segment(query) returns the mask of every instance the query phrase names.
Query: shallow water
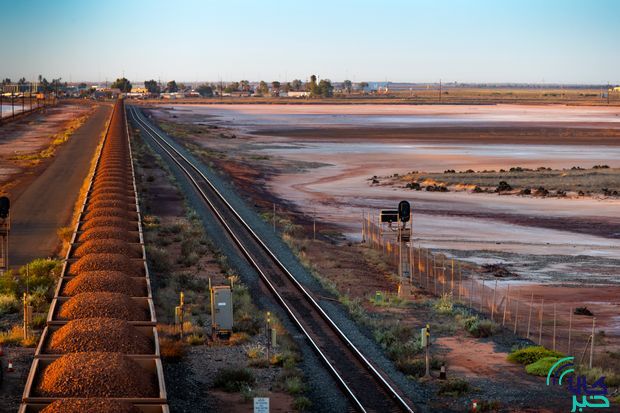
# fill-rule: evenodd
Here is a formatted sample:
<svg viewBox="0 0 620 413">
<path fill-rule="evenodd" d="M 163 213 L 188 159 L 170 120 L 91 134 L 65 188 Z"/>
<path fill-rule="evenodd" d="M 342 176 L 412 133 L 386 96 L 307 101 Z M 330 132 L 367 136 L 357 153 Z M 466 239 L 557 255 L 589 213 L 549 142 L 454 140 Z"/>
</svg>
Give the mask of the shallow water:
<svg viewBox="0 0 620 413">
<path fill-rule="evenodd" d="M 305 105 L 181 105 L 171 106 L 179 113 L 186 112 L 215 116 L 218 122 L 233 123 L 237 126 L 252 127 L 279 126 L 341 126 L 348 125 L 398 126 L 447 124 L 452 126 L 462 124 L 471 125 L 493 122 L 503 123 L 526 122 L 555 123 L 592 123 L 605 122 L 620 123 L 620 109 L 603 107 L 569 107 L 561 105 L 537 106 L 503 105 L 472 106 L 410 105 Z"/>
</svg>

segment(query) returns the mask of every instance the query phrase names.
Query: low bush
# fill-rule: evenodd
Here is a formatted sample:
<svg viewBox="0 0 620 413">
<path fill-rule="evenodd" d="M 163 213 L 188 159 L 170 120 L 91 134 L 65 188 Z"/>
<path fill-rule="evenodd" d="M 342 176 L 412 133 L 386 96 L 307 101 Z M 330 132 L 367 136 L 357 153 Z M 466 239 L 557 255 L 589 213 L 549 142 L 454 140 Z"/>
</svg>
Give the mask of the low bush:
<svg viewBox="0 0 620 413">
<path fill-rule="evenodd" d="M 496 333 L 498 329 L 498 324 L 491 320 L 484 319 L 482 320 L 478 320 L 471 325 L 468 329 L 468 332 L 474 337 L 480 338 L 489 337 Z"/>
<path fill-rule="evenodd" d="M 180 361 L 185 355 L 185 347 L 181 341 L 172 338 L 164 337 L 159 337 L 160 348 L 160 352 L 162 359 L 169 361 L 174 362 Z"/>
<path fill-rule="evenodd" d="M 293 402 L 293 407 L 296 411 L 301 412 L 302 412 L 306 411 L 310 409 L 312 405 L 312 403 L 308 398 L 303 396 L 298 396 Z"/>
<path fill-rule="evenodd" d="M 225 368 L 219 370 L 216 374 L 213 386 L 228 392 L 239 392 L 245 387 L 250 387 L 254 384 L 255 380 L 254 376 L 250 370 L 243 368 Z"/>
<path fill-rule="evenodd" d="M 169 258 L 168 253 L 165 249 L 158 247 L 150 246 L 146 246 L 146 253 L 148 261 L 149 266 L 151 270 L 159 274 L 169 273 L 172 269 L 172 265 Z"/>
<path fill-rule="evenodd" d="M 256 359 L 263 358 L 266 350 L 264 345 L 258 344 L 253 344 L 255 345 L 250 345 L 246 347 L 246 354 L 248 358 L 252 359 Z"/>
<path fill-rule="evenodd" d="M 259 314 L 260 314 L 252 302 L 251 296 L 248 290 L 245 286 L 239 284 L 233 289 L 234 329 L 237 332 L 245 332 L 251 335 L 257 334 L 260 330 L 262 323 Z"/>
<path fill-rule="evenodd" d="M 194 333 L 189 335 L 186 340 L 188 344 L 194 346 L 198 345 L 202 345 L 205 343 L 206 339 L 204 336 L 197 334 Z"/>
<path fill-rule="evenodd" d="M 453 305 L 452 294 L 444 293 L 434 304 L 433 306 L 438 313 L 443 314 L 452 314 L 453 310 Z"/>
<path fill-rule="evenodd" d="M 396 366 L 398 370 L 405 374 L 409 376 L 416 377 L 422 377 L 425 373 L 426 369 L 425 365 L 425 361 L 420 359 L 403 359 L 396 362 Z"/>
<path fill-rule="evenodd" d="M 303 392 L 305 388 L 302 378 L 298 376 L 288 377 L 284 382 L 284 388 L 286 392 L 292 395 L 297 395 Z"/>
<path fill-rule="evenodd" d="M 550 368 L 559 360 L 558 357 L 545 357 L 533 363 L 526 365 L 526 371 L 528 374 L 540 376 L 546 376 L 548 373 Z"/>
<path fill-rule="evenodd" d="M 0 315 L 19 312 L 20 307 L 20 301 L 12 294 L 0 294 Z"/>
<path fill-rule="evenodd" d="M 555 351 L 550 350 L 542 346 L 531 346 L 511 352 L 508 356 L 508 360 L 512 362 L 524 365 L 528 365 L 547 357 L 554 357 L 559 358 L 563 357 L 563 354 Z"/>
<path fill-rule="evenodd" d="M 8 331 L 0 332 L 0 345 L 21 345 L 23 338 L 23 328 L 19 325 L 15 325 Z"/>
<path fill-rule="evenodd" d="M 586 368 L 581 368 L 577 369 L 578 374 L 585 375 L 588 383 L 593 383 L 601 377 L 605 377 L 605 384 L 609 387 L 620 387 L 620 372 L 605 369 L 598 367 L 593 367 L 592 369 Z"/>
<path fill-rule="evenodd" d="M 470 389 L 468 382 L 462 379 L 449 379 L 451 380 L 444 381 L 440 383 L 438 393 L 440 395 L 444 395 L 448 396 L 457 397 L 467 393 Z"/>
</svg>

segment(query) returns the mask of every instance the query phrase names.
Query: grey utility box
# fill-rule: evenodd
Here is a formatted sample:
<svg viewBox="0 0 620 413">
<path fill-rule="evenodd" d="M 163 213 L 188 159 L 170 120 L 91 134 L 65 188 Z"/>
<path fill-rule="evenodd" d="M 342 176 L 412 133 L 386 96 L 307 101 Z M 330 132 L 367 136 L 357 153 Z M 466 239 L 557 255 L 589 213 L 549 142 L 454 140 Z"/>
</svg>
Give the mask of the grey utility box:
<svg viewBox="0 0 620 413">
<path fill-rule="evenodd" d="M 232 335 L 233 323 L 233 309 L 232 292 L 230 286 L 216 286 L 211 288 L 211 304 L 212 326 L 212 334 L 214 335 L 226 337 Z"/>
</svg>

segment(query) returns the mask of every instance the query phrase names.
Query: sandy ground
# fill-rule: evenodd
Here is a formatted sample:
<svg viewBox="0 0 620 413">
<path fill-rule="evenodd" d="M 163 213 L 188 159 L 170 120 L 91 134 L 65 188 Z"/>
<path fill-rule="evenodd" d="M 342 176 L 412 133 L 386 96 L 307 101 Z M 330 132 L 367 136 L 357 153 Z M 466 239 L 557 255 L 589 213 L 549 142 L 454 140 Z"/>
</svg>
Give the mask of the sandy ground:
<svg viewBox="0 0 620 413">
<path fill-rule="evenodd" d="M 49 146 L 54 135 L 63 131 L 71 120 L 86 113 L 91 109 L 90 105 L 63 104 L 58 106 L 48 108 L 37 113 L 32 114 L 15 122 L 5 124 L 0 127 L 0 185 L 5 186 L 10 180 L 13 187 L 16 183 L 16 180 L 23 179 L 30 166 L 27 162 L 16 160 L 16 156 L 33 154 L 44 149 Z"/>
</svg>

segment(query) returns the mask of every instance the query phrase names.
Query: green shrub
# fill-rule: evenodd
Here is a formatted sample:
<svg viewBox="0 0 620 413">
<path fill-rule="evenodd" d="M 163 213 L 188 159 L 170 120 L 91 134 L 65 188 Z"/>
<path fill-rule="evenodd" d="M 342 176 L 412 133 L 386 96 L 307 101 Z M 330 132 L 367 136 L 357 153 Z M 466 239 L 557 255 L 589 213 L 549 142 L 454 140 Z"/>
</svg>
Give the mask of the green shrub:
<svg viewBox="0 0 620 413">
<path fill-rule="evenodd" d="M 599 378 L 603 376 L 605 377 L 605 384 L 609 387 L 620 387 L 620 373 L 612 370 L 608 370 L 598 367 L 594 367 L 591 369 L 583 367 L 578 369 L 578 374 L 582 374 L 586 376 L 588 383 L 592 382 L 593 383 Z"/>
<path fill-rule="evenodd" d="M 168 253 L 165 249 L 158 247 L 150 246 L 146 246 L 146 253 L 148 261 L 149 266 L 151 270 L 159 274 L 163 274 L 171 272 L 172 265 L 169 258 Z"/>
<path fill-rule="evenodd" d="M 206 339 L 205 337 L 199 334 L 194 333 L 190 335 L 189 335 L 186 340 L 188 344 L 194 346 L 198 345 L 202 345 L 205 343 Z"/>
<path fill-rule="evenodd" d="M 426 373 L 425 361 L 420 359 L 403 359 L 396 362 L 396 366 L 398 370 L 409 376 L 416 377 L 421 377 Z"/>
<path fill-rule="evenodd" d="M 292 395 L 296 395 L 301 393 L 304 391 L 305 387 L 301 377 L 297 376 L 293 376 L 286 379 L 284 383 L 284 388 L 286 392 Z"/>
<path fill-rule="evenodd" d="M 540 376 L 546 376 L 549 372 L 550 368 L 559 360 L 558 357 L 545 357 L 533 363 L 526 365 L 526 371 L 528 374 Z"/>
<path fill-rule="evenodd" d="M 251 335 L 255 335 L 259 332 L 262 325 L 261 319 L 259 317 L 260 314 L 252 302 L 251 296 L 247 288 L 241 284 L 237 284 L 233 290 L 234 331 L 239 332 L 245 332 Z"/>
<path fill-rule="evenodd" d="M 62 265 L 60 260 L 45 258 L 47 259 L 35 259 L 25 266 L 23 266 L 19 269 L 20 287 L 21 291 L 28 289 L 32 291 L 38 289 L 47 291 L 56 285 L 57 280 L 60 275 Z"/>
<path fill-rule="evenodd" d="M 498 329 L 498 324 L 491 320 L 484 319 L 482 320 L 478 320 L 469 326 L 468 331 L 473 337 L 481 338 L 489 337 L 496 333 Z"/>
<path fill-rule="evenodd" d="M 18 283 L 17 279 L 13 275 L 13 271 L 10 270 L 3 275 L 0 275 L 0 294 L 3 294 L 16 296 L 18 292 Z"/>
<path fill-rule="evenodd" d="M 441 395 L 445 395 L 454 397 L 458 397 L 465 394 L 469 391 L 469 386 L 468 382 L 462 379 L 451 379 L 446 381 L 441 382 L 439 387 L 438 394 Z"/>
<path fill-rule="evenodd" d="M 0 315 L 19 312 L 20 307 L 20 302 L 14 295 L 10 294 L 0 294 Z"/>
<path fill-rule="evenodd" d="M 448 293 L 444 293 L 434 304 L 433 306 L 436 311 L 441 314 L 452 314 L 453 310 L 452 294 Z"/>
<path fill-rule="evenodd" d="M 312 403 L 307 397 L 301 396 L 294 399 L 293 403 L 293 407 L 296 411 L 301 412 L 307 411 L 312 405 Z"/>
<path fill-rule="evenodd" d="M 550 350 L 542 346 L 531 346 L 513 352 L 508 355 L 508 360 L 512 362 L 524 365 L 528 365 L 546 357 L 552 357 L 561 358 L 564 354 Z"/>
<path fill-rule="evenodd" d="M 239 392 L 245 387 L 250 387 L 255 383 L 255 378 L 250 370 L 242 368 L 225 368 L 219 370 L 216 374 L 213 386 L 228 392 Z"/>
</svg>

